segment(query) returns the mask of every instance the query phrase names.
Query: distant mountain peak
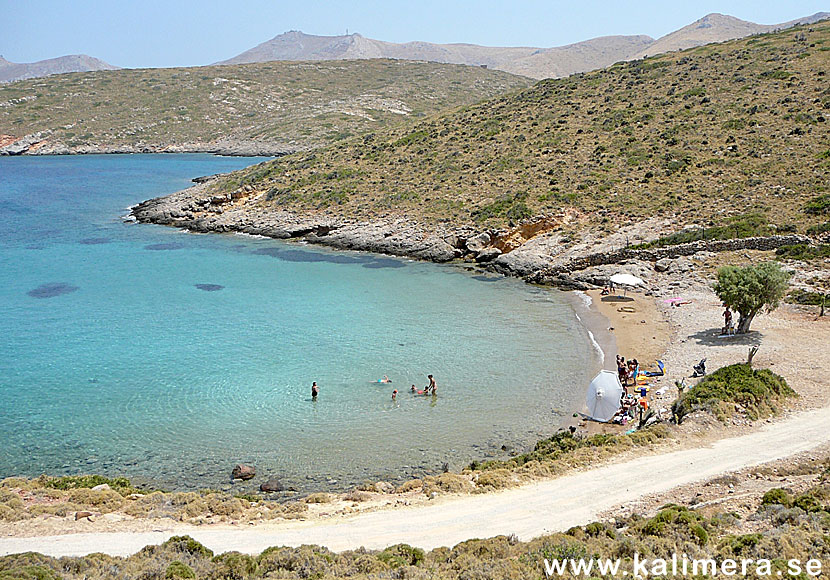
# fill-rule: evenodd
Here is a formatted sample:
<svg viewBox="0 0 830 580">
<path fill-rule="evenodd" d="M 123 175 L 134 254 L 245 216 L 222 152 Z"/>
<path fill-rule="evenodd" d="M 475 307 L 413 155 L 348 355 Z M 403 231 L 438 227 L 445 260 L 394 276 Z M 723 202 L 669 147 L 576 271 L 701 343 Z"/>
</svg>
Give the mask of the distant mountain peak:
<svg viewBox="0 0 830 580">
<path fill-rule="evenodd" d="M 291 61 L 384 58 L 427 61 L 488 67 L 535 78 L 560 77 L 604 67 L 617 62 L 734 39 L 802 24 L 809 24 L 830 17 L 827 12 L 776 25 L 761 25 L 717 12 L 708 14 L 688 25 L 656 40 L 644 35 L 599 37 L 563 46 L 543 48 L 537 47 L 492 47 L 461 43 L 443 44 L 415 41 L 400 44 L 367 38 L 357 33 L 334 36 L 309 35 L 297 30 L 288 31 L 218 64 L 235 64 L 281 60 Z"/>
<path fill-rule="evenodd" d="M 94 57 L 83 54 L 75 54 L 44 60 L 31 63 L 13 63 L 0 56 L 0 83 L 11 82 L 18 80 L 48 76 L 54 74 L 61 74 L 75 72 L 84 72 L 102 70 L 115 70 L 119 68 Z"/>
</svg>

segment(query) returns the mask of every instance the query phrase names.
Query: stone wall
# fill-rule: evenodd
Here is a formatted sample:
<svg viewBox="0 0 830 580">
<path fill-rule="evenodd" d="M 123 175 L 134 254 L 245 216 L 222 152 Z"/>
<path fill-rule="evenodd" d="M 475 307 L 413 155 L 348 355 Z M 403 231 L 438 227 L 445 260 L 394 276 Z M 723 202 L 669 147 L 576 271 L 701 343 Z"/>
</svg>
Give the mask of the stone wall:
<svg viewBox="0 0 830 580">
<path fill-rule="evenodd" d="M 649 249 L 633 249 L 627 248 L 606 252 L 598 253 L 572 259 L 561 265 L 553 266 L 536 275 L 545 278 L 582 270 L 594 266 L 619 263 L 629 260 L 649 261 L 653 262 L 665 258 L 673 258 L 692 255 L 701 252 L 718 252 L 742 250 L 757 250 L 768 251 L 787 245 L 812 243 L 811 238 L 800 235 L 794 234 L 788 235 L 721 240 L 702 240 L 671 246 Z"/>
</svg>

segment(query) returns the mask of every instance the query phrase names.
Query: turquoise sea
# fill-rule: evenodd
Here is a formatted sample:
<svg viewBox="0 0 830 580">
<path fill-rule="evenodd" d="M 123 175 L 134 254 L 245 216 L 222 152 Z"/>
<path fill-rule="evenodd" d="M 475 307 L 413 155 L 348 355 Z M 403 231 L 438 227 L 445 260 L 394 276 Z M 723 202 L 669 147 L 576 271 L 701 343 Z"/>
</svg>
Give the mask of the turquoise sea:
<svg viewBox="0 0 830 580">
<path fill-rule="evenodd" d="M 431 264 L 360 253 L 329 251 L 304 245 L 236 235 L 198 235 L 171 228 L 124 222 L 128 205 L 187 187 L 191 178 L 240 168 L 260 160 L 199 155 L 136 155 L 130 156 L 0 157 L 0 476 L 93 473 L 123 475 L 169 489 L 226 487 L 234 463 L 253 462 L 262 476 L 275 475 L 299 490 L 326 487 L 338 490 L 362 481 L 416 476 L 524 449 L 540 437 L 552 434 L 578 401 L 599 361 L 572 302 L 559 292 L 533 288 L 515 280 L 471 273 L 457 266 Z M 411 396 L 410 384 L 422 389 L 430 372 L 438 382 L 438 398 Z M 310 401 L 311 381 L 321 385 L 319 400 Z M 394 379 L 392 386 L 375 382 L 384 374 Z"/>
</svg>

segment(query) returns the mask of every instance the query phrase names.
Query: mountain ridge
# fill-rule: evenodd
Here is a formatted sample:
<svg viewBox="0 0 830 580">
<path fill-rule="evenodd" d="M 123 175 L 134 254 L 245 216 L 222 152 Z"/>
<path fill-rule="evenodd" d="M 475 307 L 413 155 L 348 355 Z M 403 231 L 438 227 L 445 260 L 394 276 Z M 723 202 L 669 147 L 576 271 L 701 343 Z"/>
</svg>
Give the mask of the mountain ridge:
<svg viewBox="0 0 830 580">
<path fill-rule="evenodd" d="M 6 83 L 33 78 L 39 78 L 55 74 L 62 74 L 76 72 L 88 72 L 102 70 L 119 70 L 120 68 L 97 58 L 84 54 L 74 54 L 28 63 L 16 63 L 7 60 L 0 55 L 0 83 Z"/>
<path fill-rule="evenodd" d="M 598 37 L 562 46 L 546 47 L 497 47 L 463 43 L 442 44 L 419 41 L 396 43 L 368 38 L 358 33 L 335 36 L 313 35 L 294 30 L 276 36 L 229 59 L 215 63 L 219 65 L 282 60 L 336 60 L 382 58 L 426 61 L 487 67 L 537 79 L 548 78 L 559 78 L 576 73 L 600 69 L 615 63 L 694 47 L 710 43 L 737 39 L 756 34 L 789 28 L 801 24 L 811 24 L 830 17 L 829 12 L 819 12 L 813 15 L 778 24 L 764 25 L 713 12 L 692 23 L 657 39 L 644 35 L 615 35 Z"/>
</svg>

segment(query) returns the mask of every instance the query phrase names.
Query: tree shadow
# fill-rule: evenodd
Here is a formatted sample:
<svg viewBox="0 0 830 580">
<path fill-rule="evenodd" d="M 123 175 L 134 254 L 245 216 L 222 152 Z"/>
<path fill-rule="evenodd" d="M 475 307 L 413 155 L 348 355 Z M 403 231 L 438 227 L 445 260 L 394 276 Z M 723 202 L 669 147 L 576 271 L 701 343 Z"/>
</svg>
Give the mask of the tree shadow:
<svg viewBox="0 0 830 580">
<path fill-rule="evenodd" d="M 720 335 L 721 327 L 708 329 L 689 335 L 689 338 L 693 339 L 699 344 L 709 346 L 733 346 L 735 345 L 753 347 L 751 346 L 759 346 L 763 338 L 763 333 L 756 331 L 751 331 L 745 334 L 739 334 L 724 336 Z"/>
</svg>

